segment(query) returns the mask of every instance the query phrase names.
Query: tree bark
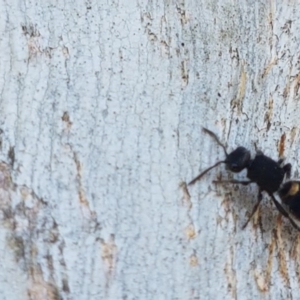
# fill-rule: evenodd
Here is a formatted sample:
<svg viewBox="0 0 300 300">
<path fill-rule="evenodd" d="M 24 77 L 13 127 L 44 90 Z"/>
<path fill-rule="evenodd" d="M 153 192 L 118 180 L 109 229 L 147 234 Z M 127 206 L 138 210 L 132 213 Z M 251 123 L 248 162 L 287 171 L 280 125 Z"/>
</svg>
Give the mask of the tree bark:
<svg viewBox="0 0 300 300">
<path fill-rule="evenodd" d="M 245 173 L 234 175 L 226 171 L 223 165 L 216 167 L 188 190 L 186 184 L 202 170 L 224 158 L 223 149 L 200 130 L 203 126 L 215 132 L 231 151 L 240 144 L 255 153 L 256 147 L 275 160 L 284 155 L 293 166 L 293 178 L 299 178 L 299 85 L 300 4 L 292 1 L 134 1 L 20 2 L 0 2 L 0 113 L 0 299 L 68 299 L 72 300 L 117 299 L 299 299 L 300 271 L 300 234 L 280 215 L 266 194 L 258 212 L 243 231 L 242 227 L 257 200 L 257 186 L 218 185 L 211 183 L 220 177 L 242 179 L 246 177 Z"/>
</svg>

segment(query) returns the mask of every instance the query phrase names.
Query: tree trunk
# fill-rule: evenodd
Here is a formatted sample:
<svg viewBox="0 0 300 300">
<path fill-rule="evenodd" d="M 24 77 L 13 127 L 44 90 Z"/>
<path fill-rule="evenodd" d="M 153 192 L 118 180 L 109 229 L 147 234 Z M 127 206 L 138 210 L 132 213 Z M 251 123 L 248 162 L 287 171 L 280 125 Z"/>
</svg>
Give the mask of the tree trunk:
<svg viewBox="0 0 300 300">
<path fill-rule="evenodd" d="M 266 194 L 258 212 L 243 231 L 242 227 L 257 198 L 257 186 L 217 185 L 211 182 L 219 178 L 246 178 L 245 172 L 233 176 L 221 164 L 188 189 L 185 184 L 205 168 L 224 158 L 223 150 L 200 128 L 209 127 L 228 147 L 228 152 L 241 144 L 254 154 L 256 147 L 275 160 L 284 155 L 293 166 L 293 177 L 298 178 L 299 135 L 300 39 L 300 3 L 288 1 L 166 1 L 106 1 L 48 2 L 34 1 L 1 1 L 0 76 L 0 146 L 1 152 L 0 175 L 0 299 L 68 299 L 72 300 L 117 299 L 273 299 L 300 299 L 300 235 L 278 212 Z"/>
</svg>

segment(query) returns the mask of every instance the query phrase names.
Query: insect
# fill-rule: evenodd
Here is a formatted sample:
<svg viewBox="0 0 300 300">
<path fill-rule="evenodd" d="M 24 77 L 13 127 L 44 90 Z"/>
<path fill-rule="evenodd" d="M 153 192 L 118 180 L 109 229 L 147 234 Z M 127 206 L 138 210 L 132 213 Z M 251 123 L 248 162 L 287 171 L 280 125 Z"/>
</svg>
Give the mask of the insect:
<svg viewBox="0 0 300 300">
<path fill-rule="evenodd" d="M 206 169 L 190 182 L 187 185 L 191 185 L 202 178 L 205 174 L 222 163 L 226 165 L 226 169 L 234 173 L 238 173 L 247 168 L 247 176 L 249 180 L 242 181 L 238 180 L 214 181 L 216 183 L 230 183 L 248 185 L 255 182 L 259 187 L 258 198 L 256 203 L 248 219 L 242 228 L 244 229 L 247 225 L 257 210 L 262 199 L 262 192 L 264 191 L 269 195 L 279 212 L 288 219 L 296 229 L 300 230 L 300 228 L 294 221 L 280 203 L 275 198 L 274 193 L 280 190 L 281 185 L 285 178 L 289 178 L 291 171 L 291 164 L 287 164 L 283 165 L 283 159 L 279 159 L 277 162 L 265 155 L 261 151 L 257 151 L 254 159 L 251 159 L 250 151 L 243 147 L 239 147 L 228 154 L 225 146 L 221 143 L 216 135 L 211 131 L 203 127 L 203 131 L 208 134 L 223 148 L 225 155 L 225 159 L 216 163 L 212 166 Z M 287 187 L 283 190 L 281 194 L 289 195 L 286 191 Z M 296 195 L 300 198 L 300 185 L 296 185 L 299 187 L 299 194 Z M 299 207 L 299 216 L 300 214 L 300 205 Z"/>
</svg>

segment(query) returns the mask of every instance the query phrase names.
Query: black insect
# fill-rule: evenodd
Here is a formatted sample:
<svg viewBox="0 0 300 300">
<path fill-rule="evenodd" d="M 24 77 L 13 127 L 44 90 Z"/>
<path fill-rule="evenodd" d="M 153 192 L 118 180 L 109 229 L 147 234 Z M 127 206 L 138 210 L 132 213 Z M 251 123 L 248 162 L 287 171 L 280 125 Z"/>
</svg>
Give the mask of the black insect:
<svg viewBox="0 0 300 300">
<path fill-rule="evenodd" d="M 242 228 L 245 228 L 258 208 L 262 198 L 262 192 L 265 191 L 271 198 L 276 207 L 283 216 L 287 217 L 293 226 L 299 230 L 300 228 L 294 221 L 280 203 L 275 198 L 274 193 L 278 191 L 285 178 L 289 178 L 291 171 L 291 164 L 287 164 L 283 165 L 283 159 L 279 159 L 277 162 L 265 155 L 260 151 L 258 150 L 253 160 L 249 151 L 243 147 L 239 147 L 230 153 L 228 154 L 224 145 L 219 140 L 215 134 L 204 127 L 203 131 L 208 134 L 223 148 L 225 155 L 225 159 L 216 163 L 205 170 L 190 182 L 187 185 L 191 185 L 203 177 L 206 173 L 220 164 L 224 163 L 229 171 L 236 173 L 238 173 L 247 168 L 247 176 L 249 180 L 243 181 L 237 180 L 217 181 L 223 183 L 230 183 L 247 185 L 252 183 L 256 183 L 259 186 L 258 199 L 247 221 Z M 297 195 L 300 199 L 300 193 Z M 299 214 L 300 212 L 300 205 L 299 207 Z"/>
<path fill-rule="evenodd" d="M 279 189 L 278 193 L 280 197 L 283 204 L 287 207 L 289 212 L 295 217 L 299 220 L 300 220 L 300 181 L 289 181 L 285 183 L 284 183 L 282 187 Z"/>
</svg>

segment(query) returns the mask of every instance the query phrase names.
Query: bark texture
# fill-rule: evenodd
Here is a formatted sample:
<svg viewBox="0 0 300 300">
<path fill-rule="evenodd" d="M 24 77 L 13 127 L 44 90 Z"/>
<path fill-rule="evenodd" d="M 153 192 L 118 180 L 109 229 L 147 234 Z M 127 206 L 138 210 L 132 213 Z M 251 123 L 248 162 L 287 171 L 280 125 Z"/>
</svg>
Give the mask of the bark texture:
<svg viewBox="0 0 300 300">
<path fill-rule="evenodd" d="M 215 132 L 230 150 L 241 144 L 255 153 L 255 146 L 274 159 L 284 155 L 293 165 L 293 178 L 299 178 L 300 98 L 300 4 L 296 1 L 196 1 L 138 0 L 122 1 L 0 1 L 0 259 L 0 300 L 41 299 L 95 300 L 100 299 L 183 299 L 300 299 L 300 236 L 286 220 L 281 218 L 266 195 L 258 213 L 245 230 L 241 229 L 257 198 L 257 187 L 220 186 L 212 183 L 215 178 L 232 178 L 220 165 L 187 191 L 185 184 L 205 168 L 223 158 L 223 150 L 200 130 L 203 125 Z M 245 178 L 244 172 L 234 178 Z"/>
</svg>

